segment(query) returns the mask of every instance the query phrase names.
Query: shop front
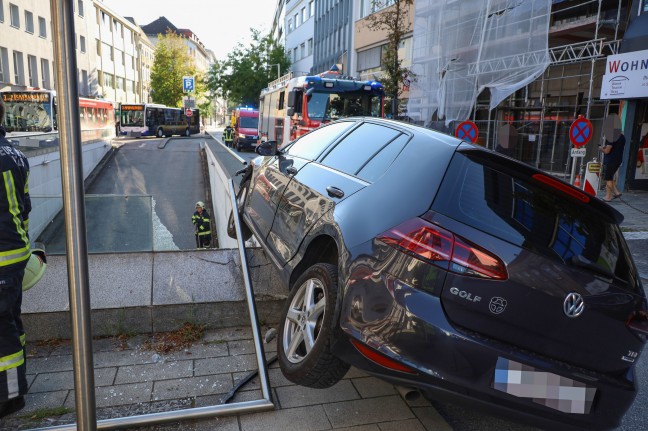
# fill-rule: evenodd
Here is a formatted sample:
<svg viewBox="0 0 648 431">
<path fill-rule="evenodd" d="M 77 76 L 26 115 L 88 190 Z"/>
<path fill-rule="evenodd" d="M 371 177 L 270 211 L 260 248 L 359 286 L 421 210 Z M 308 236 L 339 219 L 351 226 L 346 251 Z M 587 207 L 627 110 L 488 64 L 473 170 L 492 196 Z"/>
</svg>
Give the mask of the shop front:
<svg viewBox="0 0 648 431">
<path fill-rule="evenodd" d="M 648 13 L 644 13 L 633 20 L 623 39 L 619 54 L 608 56 L 605 72 L 601 85 L 601 99 L 616 100 L 620 101 L 620 115 L 622 122 L 622 131 L 626 139 L 623 164 L 619 171 L 618 185 L 620 189 L 627 188 L 634 190 L 648 190 L 648 37 Z"/>
</svg>

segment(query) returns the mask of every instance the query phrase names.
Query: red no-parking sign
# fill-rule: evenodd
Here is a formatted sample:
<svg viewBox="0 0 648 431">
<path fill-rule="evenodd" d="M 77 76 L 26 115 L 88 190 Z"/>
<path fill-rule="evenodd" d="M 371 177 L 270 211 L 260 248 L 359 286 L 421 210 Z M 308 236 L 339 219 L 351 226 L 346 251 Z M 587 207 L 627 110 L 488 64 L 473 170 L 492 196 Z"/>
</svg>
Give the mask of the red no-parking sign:
<svg viewBox="0 0 648 431">
<path fill-rule="evenodd" d="M 478 137 L 478 127 L 474 122 L 470 121 L 465 121 L 460 123 L 456 130 L 455 135 L 457 138 L 470 141 L 470 142 L 475 143 Z"/>
<path fill-rule="evenodd" d="M 188 117 L 191 117 L 193 114 L 192 110 L 189 108 L 188 107 L 185 111 L 185 115 Z"/>
<path fill-rule="evenodd" d="M 570 128 L 569 135 L 570 140 L 575 147 L 579 148 L 587 144 L 591 140 L 593 133 L 593 127 L 590 121 L 584 117 L 580 117 L 572 123 Z"/>
</svg>

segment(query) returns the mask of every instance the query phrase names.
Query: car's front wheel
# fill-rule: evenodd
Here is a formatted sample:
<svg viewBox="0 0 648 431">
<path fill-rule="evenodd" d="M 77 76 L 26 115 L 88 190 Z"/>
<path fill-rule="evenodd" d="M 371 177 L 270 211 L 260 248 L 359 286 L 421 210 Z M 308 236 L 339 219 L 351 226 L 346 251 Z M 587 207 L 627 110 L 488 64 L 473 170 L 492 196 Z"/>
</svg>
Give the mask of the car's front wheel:
<svg viewBox="0 0 648 431">
<path fill-rule="evenodd" d="M 278 357 L 282 372 L 287 379 L 299 385 L 315 388 L 329 388 L 342 379 L 350 367 L 331 353 L 331 329 L 338 290 L 337 271 L 335 265 L 320 263 L 309 267 L 297 281 L 289 295 L 282 314 L 278 340 Z"/>
</svg>

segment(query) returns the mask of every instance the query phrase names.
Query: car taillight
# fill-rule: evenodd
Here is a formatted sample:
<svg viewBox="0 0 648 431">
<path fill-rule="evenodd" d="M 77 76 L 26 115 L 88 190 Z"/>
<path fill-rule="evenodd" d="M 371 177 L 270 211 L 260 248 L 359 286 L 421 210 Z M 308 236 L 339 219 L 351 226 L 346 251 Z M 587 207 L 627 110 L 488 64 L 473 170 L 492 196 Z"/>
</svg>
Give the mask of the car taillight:
<svg viewBox="0 0 648 431">
<path fill-rule="evenodd" d="M 644 339 L 648 336 L 648 314 L 644 311 L 633 314 L 634 315 L 626 322 L 626 326 L 638 334 Z"/>
<path fill-rule="evenodd" d="M 500 280 L 504 280 L 508 278 L 507 270 L 502 260 L 494 254 L 459 237 L 447 230 L 418 218 L 407 221 L 378 236 L 377 239 L 416 258 L 454 272 L 464 275 Z"/>
</svg>

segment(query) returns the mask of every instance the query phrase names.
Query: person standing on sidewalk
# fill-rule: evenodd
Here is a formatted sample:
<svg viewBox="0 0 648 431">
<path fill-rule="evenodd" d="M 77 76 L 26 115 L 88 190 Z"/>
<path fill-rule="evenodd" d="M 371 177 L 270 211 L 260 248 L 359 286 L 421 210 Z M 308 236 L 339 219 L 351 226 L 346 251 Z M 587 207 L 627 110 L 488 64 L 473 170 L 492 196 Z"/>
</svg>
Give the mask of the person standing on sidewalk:
<svg viewBox="0 0 648 431">
<path fill-rule="evenodd" d="M 194 224 L 196 231 L 196 238 L 197 248 L 210 248 L 211 238 L 210 217 L 208 212 L 205 207 L 205 204 L 201 201 L 196 202 L 196 210 L 192 217 L 192 223 Z"/>
<path fill-rule="evenodd" d="M 25 406 L 24 395 L 27 391 L 25 343 L 25 334 L 21 319 L 22 285 L 25 268 L 30 257 L 30 243 L 28 235 L 28 221 L 31 205 L 28 189 L 29 166 L 28 159 L 5 138 L 6 132 L 3 125 L 6 110 L 0 97 L 0 171 L 2 175 L 0 191 L 0 418 L 20 410 Z"/>
<path fill-rule="evenodd" d="M 625 138 L 620 129 L 615 128 L 612 133 L 606 135 L 605 145 L 600 147 L 601 151 L 604 153 L 603 162 L 603 173 L 606 184 L 606 194 L 603 200 L 609 202 L 614 199 L 621 197 L 622 193 L 618 190 L 617 183 L 616 174 L 622 162 L 625 143 Z"/>
</svg>

